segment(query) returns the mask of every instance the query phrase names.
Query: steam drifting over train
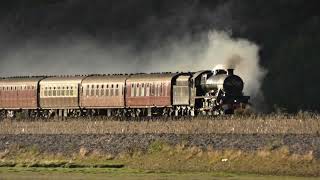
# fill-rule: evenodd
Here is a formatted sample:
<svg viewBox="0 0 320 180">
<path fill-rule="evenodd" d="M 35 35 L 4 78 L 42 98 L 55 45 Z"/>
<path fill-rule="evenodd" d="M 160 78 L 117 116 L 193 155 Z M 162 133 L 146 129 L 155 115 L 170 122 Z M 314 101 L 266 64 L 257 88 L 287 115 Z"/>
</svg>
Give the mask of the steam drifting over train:
<svg viewBox="0 0 320 180">
<path fill-rule="evenodd" d="M 241 78 L 233 73 L 233 69 L 217 69 L 213 70 L 205 70 L 196 72 L 178 73 L 172 73 L 132 74 L 72 76 L 36 77 L 18 77 L 4 78 L 0 79 L 0 109 L 2 117 L 15 117 L 17 113 L 23 113 L 31 117 L 48 117 L 59 116 L 63 117 L 92 116 L 98 115 L 113 116 L 124 116 L 131 117 L 160 115 L 173 116 L 195 116 L 201 114 L 213 115 L 228 114 L 233 114 L 236 109 L 245 108 L 250 97 L 243 95 L 244 82 Z"/>
</svg>

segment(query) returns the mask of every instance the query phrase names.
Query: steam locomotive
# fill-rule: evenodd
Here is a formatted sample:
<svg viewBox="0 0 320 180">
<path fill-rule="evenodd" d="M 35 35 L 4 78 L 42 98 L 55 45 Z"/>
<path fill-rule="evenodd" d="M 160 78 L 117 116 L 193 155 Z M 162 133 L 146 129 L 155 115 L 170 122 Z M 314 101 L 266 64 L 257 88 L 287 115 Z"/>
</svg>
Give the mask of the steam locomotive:
<svg viewBox="0 0 320 180">
<path fill-rule="evenodd" d="M 207 70 L 195 72 L 179 73 L 124 74 L 102 75 L 34 77 L 13 77 L 0 79 L 0 113 L 1 117 L 14 117 L 18 114 L 23 114 L 29 117 L 67 117 L 90 116 L 102 115 L 103 116 L 118 116 L 129 117 L 152 116 L 164 115 L 167 116 L 196 116 L 200 114 L 207 115 L 233 114 L 235 110 L 244 108 L 248 103 L 250 97 L 243 95 L 244 82 L 239 76 L 235 75 L 233 69 L 217 69 L 215 70 Z"/>
</svg>

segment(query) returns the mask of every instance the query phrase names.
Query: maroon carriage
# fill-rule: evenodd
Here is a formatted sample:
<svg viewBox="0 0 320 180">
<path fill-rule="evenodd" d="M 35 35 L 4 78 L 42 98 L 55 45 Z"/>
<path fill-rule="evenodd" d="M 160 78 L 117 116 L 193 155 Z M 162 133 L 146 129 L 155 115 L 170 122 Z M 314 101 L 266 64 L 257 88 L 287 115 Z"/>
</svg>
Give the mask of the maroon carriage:
<svg viewBox="0 0 320 180">
<path fill-rule="evenodd" d="M 173 77 L 178 74 L 172 73 L 163 73 L 161 74 L 140 74 L 132 75 L 127 79 L 126 84 L 127 89 L 126 94 L 126 106 L 130 108 L 138 108 L 161 107 L 171 107 L 171 86 Z"/>
<path fill-rule="evenodd" d="M 126 75 L 93 75 L 95 76 L 90 76 L 84 79 L 81 85 L 81 90 L 80 103 L 82 108 L 91 109 L 97 109 L 118 108 L 124 108 L 125 106 L 124 96 L 125 90 L 125 81 L 130 76 Z"/>
<path fill-rule="evenodd" d="M 7 109 L 11 110 L 18 109 L 29 109 L 29 110 L 38 108 L 38 100 L 37 102 L 38 96 L 38 84 L 41 79 L 43 79 L 43 77 L 22 77 L 17 78 L 9 78 L 1 79 L 0 82 L 0 109 Z"/>
</svg>

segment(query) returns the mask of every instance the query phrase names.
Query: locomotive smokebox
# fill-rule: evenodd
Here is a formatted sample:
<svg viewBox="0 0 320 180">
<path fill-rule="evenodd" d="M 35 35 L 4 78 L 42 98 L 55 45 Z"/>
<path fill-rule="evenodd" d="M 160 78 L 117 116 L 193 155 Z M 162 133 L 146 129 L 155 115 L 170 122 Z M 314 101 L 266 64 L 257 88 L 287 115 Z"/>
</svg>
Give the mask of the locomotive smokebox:
<svg viewBox="0 0 320 180">
<path fill-rule="evenodd" d="M 242 80 L 239 76 L 235 75 L 233 73 L 233 70 L 228 70 L 228 74 L 219 74 L 211 76 L 212 77 L 208 78 L 204 84 L 202 84 L 202 88 L 206 91 L 208 92 L 212 90 L 214 90 L 215 91 L 220 89 L 229 94 L 234 95 L 241 95 L 244 85 L 243 81 Z M 230 73 L 232 73 L 232 74 L 229 74 Z"/>
</svg>

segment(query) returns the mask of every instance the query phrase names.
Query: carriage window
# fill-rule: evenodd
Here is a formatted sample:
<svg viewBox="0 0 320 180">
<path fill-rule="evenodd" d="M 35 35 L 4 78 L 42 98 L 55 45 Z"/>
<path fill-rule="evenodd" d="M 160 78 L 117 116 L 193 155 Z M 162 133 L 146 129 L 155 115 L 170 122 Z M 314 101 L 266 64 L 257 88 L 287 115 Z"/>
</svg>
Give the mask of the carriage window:
<svg viewBox="0 0 320 180">
<path fill-rule="evenodd" d="M 110 96 L 114 96 L 114 89 L 110 89 Z M 113 86 L 112 85 L 112 87 L 113 87 Z"/>
<path fill-rule="evenodd" d="M 106 88 L 109 88 L 109 85 L 107 83 Z"/>
<path fill-rule="evenodd" d="M 52 96 L 52 91 L 50 87 L 50 90 L 47 92 L 49 92 L 48 96 Z"/>
<path fill-rule="evenodd" d="M 109 89 L 106 89 L 106 96 L 109 96 Z"/>
<path fill-rule="evenodd" d="M 85 94 L 87 96 L 89 96 L 89 84 L 86 89 Z"/>
<path fill-rule="evenodd" d="M 124 95 L 124 88 L 125 87 L 121 86 L 121 95 Z"/>
<path fill-rule="evenodd" d="M 66 95 L 67 96 L 69 96 L 69 89 L 68 91 L 69 88 L 67 86 Z"/>
<path fill-rule="evenodd" d="M 133 96 L 136 96 L 136 89 L 137 91 L 136 84 L 133 89 Z"/>
<path fill-rule="evenodd" d="M 70 96 L 73 96 L 73 90 L 71 88 L 70 92 Z"/>
<path fill-rule="evenodd" d="M 92 85 L 91 87 L 93 90 L 94 86 L 94 85 Z"/>
<path fill-rule="evenodd" d="M 91 95 L 92 96 L 94 96 L 94 89 L 92 84 Z"/>
<path fill-rule="evenodd" d="M 102 87 L 100 94 L 102 96 L 104 96 L 104 89 Z"/>
<path fill-rule="evenodd" d="M 156 83 L 154 86 L 154 96 L 158 96 L 158 85 Z"/>
<path fill-rule="evenodd" d="M 60 87 L 58 87 L 57 90 L 57 96 L 60 96 Z"/>
<path fill-rule="evenodd" d="M 104 87 L 104 85 L 101 85 L 102 90 Z"/>
<path fill-rule="evenodd" d="M 66 88 L 62 87 L 61 96 L 65 96 L 65 89 Z"/>
<path fill-rule="evenodd" d="M 44 96 L 48 96 L 48 92 L 46 87 L 44 91 Z"/>
<path fill-rule="evenodd" d="M 115 89 L 115 96 L 119 96 L 119 89 Z"/>
<path fill-rule="evenodd" d="M 137 96 L 141 96 L 141 84 L 138 84 L 137 89 Z"/>
<path fill-rule="evenodd" d="M 110 96 L 114 96 L 114 88 L 113 90 L 114 86 L 115 85 L 111 84 L 110 95 Z"/>
<path fill-rule="evenodd" d="M 146 83 L 145 96 L 150 96 L 150 88 L 148 83 Z"/>
<path fill-rule="evenodd" d="M 54 87 L 53 90 L 53 96 L 56 96 L 56 87 Z"/>
<path fill-rule="evenodd" d="M 141 92 L 141 96 L 145 96 L 145 87 L 143 82 L 142 84 L 141 87 L 142 85 Z"/>
<path fill-rule="evenodd" d="M 155 84 L 152 84 L 151 89 L 151 96 L 155 96 Z"/>
<path fill-rule="evenodd" d="M 100 89 L 96 89 L 96 96 L 99 96 L 99 90 Z M 98 88 L 98 86 L 96 87 Z"/>
<path fill-rule="evenodd" d="M 131 85 L 131 89 L 130 90 L 131 94 L 130 94 L 132 98 L 134 95 L 134 87 L 133 89 L 134 85 L 132 83 Z"/>
</svg>

